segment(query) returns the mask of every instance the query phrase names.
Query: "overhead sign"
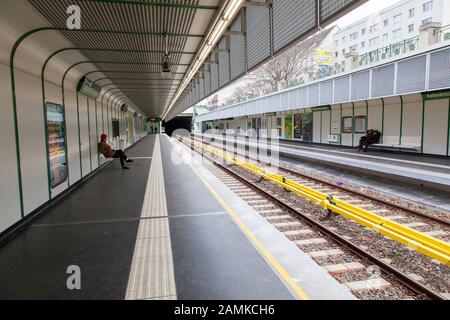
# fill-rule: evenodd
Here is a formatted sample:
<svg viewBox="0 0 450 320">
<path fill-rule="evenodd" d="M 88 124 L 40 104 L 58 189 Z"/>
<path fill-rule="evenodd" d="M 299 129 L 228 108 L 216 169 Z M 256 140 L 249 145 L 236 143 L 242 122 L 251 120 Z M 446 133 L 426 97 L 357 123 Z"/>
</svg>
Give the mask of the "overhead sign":
<svg viewBox="0 0 450 320">
<path fill-rule="evenodd" d="M 450 98 L 450 90 L 442 90 L 440 91 L 439 91 L 423 93 L 423 99 L 426 100 L 445 99 L 446 99 Z"/>
<path fill-rule="evenodd" d="M 327 111 L 331 110 L 331 106 L 322 106 L 320 107 L 312 108 L 313 113 L 314 112 L 323 111 Z"/>
<path fill-rule="evenodd" d="M 80 80 L 80 81 L 77 88 L 80 93 L 94 99 L 97 99 L 100 94 L 101 89 L 102 88 L 85 77 Z"/>
</svg>

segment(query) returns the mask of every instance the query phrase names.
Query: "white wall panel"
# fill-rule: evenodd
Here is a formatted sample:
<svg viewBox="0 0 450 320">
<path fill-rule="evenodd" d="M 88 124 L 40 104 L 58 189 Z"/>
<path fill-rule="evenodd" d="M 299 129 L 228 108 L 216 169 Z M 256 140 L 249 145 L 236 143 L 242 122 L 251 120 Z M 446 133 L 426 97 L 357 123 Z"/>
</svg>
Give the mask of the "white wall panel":
<svg viewBox="0 0 450 320">
<path fill-rule="evenodd" d="M 78 127 L 77 109 L 76 94 L 74 91 L 70 91 L 65 88 L 65 104 L 66 118 L 67 140 L 68 151 L 69 169 L 69 182 L 71 185 L 75 183 L 81 179 L 79 146 Z"/>
<path fill-rule="evenodd" d="M 321 140 L 320 134 L 321 136 L 321 112 L 313 112 L 313 142 L 315 143 L 319 143 L 321 142 L 320 138 Z"/>
<path fill-rule="evenodd" d="M 422 113 L 423 105 L 421 95 L 415 95 L 413 96 L 408 96 L 403 98 L 403 110 L 402 133 L 402 144 L 407 145 L 414 145 L 421 146 L 422 130 Z"/>
<path fill-rule="evenodd" d="M 95 108 L 96 110 L 95 100 L 91 99 L 88 99 L 89 112 L 90 124 L 90 146 L 92 166 L 92 170 L 95 170 L 98 166 L 98 139 L 96 121 L 96 117 Z"/>
<path fill-rule="evenodd" d="M 332 119 L 331 120 L 331 134 L 335 134 L 340 135 L 341 131 L 341 112 L 340 105 L 334 105 L 333 107 L 332 105 L 331 115 Z"/>
<path fill-rule="evenodd" d="M 385 100 L 384 117 L 384 121 L 383 144 L 391 144 L 396 145 L 400 144 L 400 132 L 401 110 L 401 103 L 399 97 L 391 98 Z"/>
<path fill-rule="evenodd" d="M 447 141 L 448 123 L 449 101 L 448 99 L 444 99 L 440 100 L 436 100 L 426 101 L 425 106 L 424 136 L 424 153 L 443 155 L 447 155 Z"/>
<path fill-rule="evenodd" d="M 0 214 L 0 232 L 16 222 L 20 219 L 20 210 L 19 187 L 17 169 L 16 149 L 14 127 L 12 105 L 12 100 L 10 92 L 10 76 L 9 67 L 0 63 L 0 111 L 1 115 L 0 120 L 0 127 L 1 131 L 0 138 L 0 161 L 2 164 L 0 167 L 0 201 L 1 205 Z"/>
<path fill-rule="evenodd" d="M 25 215 L 36 209 L 44 203 L 49 200 L 48 187 L 47 164 L 44 122 L 43 108 L 42 89 L 41 83 L 39 79 L 31 76 L 20 71 L 16 71 L 16 88 L 17 108 L 19 127 L 20 150 L 23 187 L 24 207 Z"/>
<path fill-rule="evenodd" d="M 353 105 L 351 104 L 343 104 L 342 107 L 342 117 L 352 117 L 353 115 Z M 342 138 L 342 145 L 345 146 L 352 146 L 352 139 L 353 135 L 350 133 L 342 133 L 341 140 Z M 342 132 L 342 127 L 341 130 Z"/>
<path fill-rule="evenodd" d="M 355 109 L 354 113 L 355 117 L 358 116 L 367 116 L 367 110 L 365 101 L 355 102 Z M 354 136 L 353 140 L 354 139 L 353 145 L 355 146 L 359 145 L 359 142 L 361 138 L 362 137 L 366 134 L 364 133 L 357 133 L 355 132 Z M 366 121 L 368 120 L 367 119 L 366 117 Z M 367 121 L 366 124 L 367 127 Z M 366 132 L 367 130 L 367 128 L 366 128 Z"/>
<path fill-rule="evenodd" d="M 329 143 L 328 140 L 328 135 L 330 135 L 330 123 L 331 111 L 322 111 L 322 129 L 321 127 L 322 133 L 322 140 L 321 142 L 326 144 Z"/>
<path fill-rule="evenodd" d="M 90 164 L 89 137 L 88 118 L 87 97 L 78 93 L 78 98 L 80 125 L 81 148 L 82 162 L 82 173 L 83 177 L 90 173 Z"/>
<path fill-rule="evenodd" d="M 375 99 L 377 100 L 372 100 L 368 101 L 368 129 L 374 129 L 380 131 L 383 135 L 382 128 L 382 103 L 381 99 Z"/>
</svg>

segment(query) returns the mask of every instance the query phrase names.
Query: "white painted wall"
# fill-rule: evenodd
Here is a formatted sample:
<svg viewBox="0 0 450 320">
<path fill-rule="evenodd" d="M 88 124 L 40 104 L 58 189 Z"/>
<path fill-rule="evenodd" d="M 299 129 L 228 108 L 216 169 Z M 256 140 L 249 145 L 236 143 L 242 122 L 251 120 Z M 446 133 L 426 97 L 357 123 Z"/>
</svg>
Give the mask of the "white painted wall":
<svg viewBox="0 0 450 320">
<path fill-rule="evenodd" d="M 449 99 L 444 99 L 440 100 L 425 101 L 424 135 L 424 153 L 443 155 L 447 155 L 447 141 L 446 139 L 448 131 L 449 103 Z"/>
<path fill-rule="evenodd" d="M 2 116 L 0 118 L 0 145 L 1 149 L 0 156 L 0 161 L 2 164 L 0 167 L 0 201 L 1 205 L 0 214 L 0 231 L 5 229 L 16 222 L 21 218 L 18 180 L 16 150 L 12 105 L 9 67 L 0 63 L 0 112 Z"/>
<path fill-rule="evenodd" d="M 66 119 L 67 139 L 68 149 L 69 171 L 69 184 L 71 185 L 75 183 L 81 179 L 79 146 L 78 127 L 76 93 L 66 88 L 65 91 L 65 103 Z"/>
<path fill-rule="evenodd" d="M 400 142 L 400 132 L 401 110 L 401 102 L 399 97 L 389 98 L 385 99 L 384 116 L 384 122 L 383 143 L 386 144 L 398 145 Z"/>
<path fill-rule="evenodd" d="M 321 112 L 313 112 L 313 142 L 315 143 L 319 143 L 321 142 L 320 138 L 321 140 L 320 134 L 321 136 Z"/>
<path fill-rule="evenodd" d="M 330 123 L 331 111 L 322 111 L 322 134 L 321 143 L 327 144 L 328 142 L 328 137 L 330 134 Z"/>
<path fill-rule="evenodd" d="M 91 172 L 90 169 L 90 163 L 89 136 L 88 115 L 88 111 L 87 102 L 88 98 L 84 95 L 78 94 L 79 121 L 80 123 L 80 132 L 81 144 L 80 142 L 81 150 L 81 157 L 82 175 L 83 177 L 87 175 Z"/>
<path fill-rule="evenodd" d="M 418 95 L 405 96 L 403 99 L 403 110 L 402 133 L 402 144 L 407 145 L 417 146 L 421 146 L 422 132 L 422 114 L 423 104 L 421 95 L 417 94 Z"/>
<path fill-rule="evenodd" d="M 20 71 L 15 71 L 18 122 L 22 176 L 24 205 L 25 216 L 39 207 L 44 203 L 49 200 L 48 188 L 47 161 L 44 122 L 44 115 L 42 101 L 42 88 L 39 79 Z"/>
</svg>

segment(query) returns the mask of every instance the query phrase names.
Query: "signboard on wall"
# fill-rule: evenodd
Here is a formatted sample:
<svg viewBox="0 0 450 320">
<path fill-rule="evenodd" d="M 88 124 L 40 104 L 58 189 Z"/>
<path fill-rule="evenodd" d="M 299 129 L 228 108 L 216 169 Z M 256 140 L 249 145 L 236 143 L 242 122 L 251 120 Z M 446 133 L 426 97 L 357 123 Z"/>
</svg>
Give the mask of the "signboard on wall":
<svg viewBox="0 0 450 320">
<path fill-rule="evenodd" d="M 304 113 L 306 114 L 301 114 L 302 130 L 302 141 L 308 142 L 312 142 L 313 140 L 313 113 Z"/>
<path fill-rule="evenodd" d="M 343 117 L 342 120 L 342 132 L 345 133 L 353 133 L 353 117 Z"/>
<path fill-rule="evenodd" d="M 366 116 L 356 116 L 355 119 L 355 133 L 366 133 Z"/>
<path fill-rule="evenodd" d="M 450 90 L 442 90 L 440 91 L 439 91 L 423 93 L 423 99 L 426 100 L 446 99 L 449 99 L 450 97 Z"/>
<path fill-rule="evenodd" d="M 46 105 L 47 130 L 48 148 L 48 152 L 50 171 L 50 183 L 52 188 L 54 188 L 66 181 L 68 177 L 67 166 L 66 141 L 64 114 L 64 110 L 62 106 L 58 104 L 48 103 Z"/>
<path fill-rule="evenodd" d="M 93 99 L 97 99 L 100 94 L 101 88 L 101 87 L 86 78 L 82 78 L 79 83 L 77 88 L 79 93 L 80 93 L 89 97 Z"/>
</svg>

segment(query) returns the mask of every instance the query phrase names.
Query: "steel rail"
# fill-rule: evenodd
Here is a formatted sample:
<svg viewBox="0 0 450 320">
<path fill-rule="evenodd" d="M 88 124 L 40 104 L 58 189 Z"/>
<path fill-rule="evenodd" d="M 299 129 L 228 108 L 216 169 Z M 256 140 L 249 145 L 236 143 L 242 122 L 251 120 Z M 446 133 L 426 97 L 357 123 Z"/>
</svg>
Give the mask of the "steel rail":
<svg viewBox="0 0 450 320">
<path fill-rule="evenodd" d="M 341 200 L 300 184 L 285 177 L 271 172 L 267 170 L 263 170 L 256 166 L 230 156 L 210 146 L 206 146 L 196 141 L 191 137 L 192 142 L 229 162 L 238 166 L 260 177 L 313 202 L 330 211 L 341 215 L 394 240 L 406 246 L 450 266 L 450 244 L 446 242 L 395 222 Z"/>
<path fill-rule="evenodd" d="M 375 256 L 364 250 L 338 234 L 335 232 L 326 228 L 325 226 L 304 214 L 261 188 L 254 183 L 247 180 L 213 158 L 209 157 L 195 149 L 191 144 L 190 148 L 209 160 L 215 165 L 243 183 L 278 205 L 282 208 L 296 215 L 306 223 L 311 226 L 318 229 L 323 233 L 329 236 L 334 241 L 339 244 L 348 248 L 351 252 L 364 260 L 367 260 L 379 266 L 384 273 L 394 275 L 400 283 L 417 294 L 424 294 L 431 298 L 438 300 L 447 300 L 443 296 L 411 278 L 398 269 L 389 265 Z M 177 137 L 180 142 L 184 140 Z"/>
<path fill-rule="evenodd" d="M 450 228 L 450 220 L 430 215 L 417 210 L 406 206 L 381 199 L 375 196 L 366 194 L 362 192 L 349 188 L 349 187 L 337 185 L 323 179 L 317 177 L 313 177 L 293 170 L 285 167 L 279 166 L 275 167 L 287 173 L 295 175 L 299 177 L 304 178 L 315 181 L 315 182 L 324 184 L 333 188 L 339 189 L 365 198 L 394 208 L 399 209 L 404 211 L 444 225 Z M 265 165 L 274 166 L 271 164 L 258 159 L 257 162 Z M 219 137 L 213 137 L 216 139 L 222 139 Z M 238 144 L 243 145 L 243 142 Z"/>
</svg>

